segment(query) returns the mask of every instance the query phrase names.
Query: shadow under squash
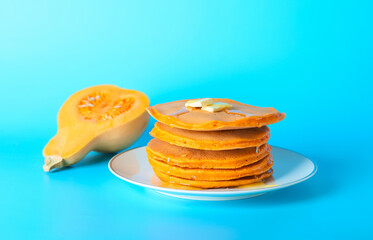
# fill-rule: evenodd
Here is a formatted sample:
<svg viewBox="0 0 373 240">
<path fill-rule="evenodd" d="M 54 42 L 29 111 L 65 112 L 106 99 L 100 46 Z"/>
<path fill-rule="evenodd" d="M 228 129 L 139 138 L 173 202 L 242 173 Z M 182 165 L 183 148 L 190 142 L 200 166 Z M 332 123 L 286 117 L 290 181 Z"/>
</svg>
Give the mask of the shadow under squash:
<svg viewBox="0 0 373 240">
<path fill-rule="evenodd" d="M 104 162 L 108 163 L 110 159 L 116 155 L 118 153 L 108 153 L 90 152 L 86 157 L 82 159 L 79 163 L 75 164 L 75 166 L 80 167 L 89 166 L 103 163 Z"/>
<path fill-rule="evenodd" d="M 77 168 L 90 166 L 104 163 L 107 164 L 111 158 L 115 156 L 118 153 L 106 153 L 90 152 L 90 153 L 77 163 L 70 166 L 66 166 L 62 168 L 50 170 L 51 173 L 63 172 L 63 171 L 78 167 Z"/>
</svg>

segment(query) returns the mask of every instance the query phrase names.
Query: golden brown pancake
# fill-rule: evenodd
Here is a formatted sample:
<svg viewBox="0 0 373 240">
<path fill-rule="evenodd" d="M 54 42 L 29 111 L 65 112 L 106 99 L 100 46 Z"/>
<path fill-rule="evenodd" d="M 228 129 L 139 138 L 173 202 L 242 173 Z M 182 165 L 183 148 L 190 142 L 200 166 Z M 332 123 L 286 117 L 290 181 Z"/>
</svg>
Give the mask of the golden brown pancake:
<svg viewBox="0 0 373 240">
<path fill-rule="evenodd" d="M 240 168 L 234 169 L 208 169 L 188 168 L 184 168 L 170 165 L 164 162 L 153 159 L 148 156 L 149 163 L 153 168 L 155 170 L 160 171 L 169 175 L 186 179 L 207 181 L 228 180 L 240 178 L 248 176 L 257 175 L 263 173 L 267 171 L 272 167 L 273 163 L 273 159 L 272 155 L 269 155 L 254 163 Z"/>
<path fill-rule="evenodd" d="M 267 142 L 270 136 L 270 131 L 268 127 L 264 126 L 260 128 L 252 128 L 235 130 L 215 131 L 194 131 L 170 127 L 165 124 L 157 122 L 154 126 L 150 133 L 151 136 L 166 142 L 179 146 L 204 150 L 222 150 L 244 148 L 260 146 Z"/>
<path fill-rule="evenodd" d="M 201 181 L 186 179 L 181 178 L 169 175 L 165 173 L 155 170 L 154 169 L 155 173 L 162 181 L 174 184 L 178 184 L 192 187 L 208 189 L 211 188 L 221 188 L 234 187 L 259 182 L 263 180 L 272 176 L 273 171 L 274 170 L 270 169 L 269 170 L 261 174 L 242 178 L 230 180 L 218 181 Z"/>
<path fill-rule="evenodd" d="M 210 131 L 234 129 L 242 129 L 247 128 L 260 127 L 278 122 L 285 118 L 285 114 L 279 112 L 273 108 L 265 108 L 252 106 L 228 99 L 224 99 L 214 98 L 213 102 L 223 102 L 232 105 L 232 108 L 219 112 L 215 112 L 213 113 L 196 108 L 185 108 L 185 103 L 189 100 L 183 100 L 160 104 L 147 108 L 147 111 L 158 121 L 170 126 L 189 130 Z"/>
<path fill-rule="evenodd" d="M 259 147 L 257 152 L 256 147 L 242 149 L 226 150 L 217 151 L 201 150 L 176 146 L 157 139 L 153 139 L 147 144 L 146 150 L 149 157 L 155 160 L 162 161 L 172 165 L 187 168 L 196 168 L 209 169 L 213 168 L 220 169 L 233 169 L 242 167 L 258 161 L 268 155 L 270 154 L 271 148 L 267 143 Z"/>
</svg>

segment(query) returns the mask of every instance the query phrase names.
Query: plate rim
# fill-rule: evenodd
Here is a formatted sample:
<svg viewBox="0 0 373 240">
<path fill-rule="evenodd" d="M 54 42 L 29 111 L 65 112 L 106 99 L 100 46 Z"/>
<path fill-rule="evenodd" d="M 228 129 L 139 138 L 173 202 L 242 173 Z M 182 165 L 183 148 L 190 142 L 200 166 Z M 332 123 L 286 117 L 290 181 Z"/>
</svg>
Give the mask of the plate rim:
<svg viewBox="0 0 373 240">
<path fill-rule="evenodd" d="M 137 150 L 142 148 L 146 148 L 146 144 L 145 146 L 140 146 L 133 148 L 129 149 L 119 153 L 112 157 L 108 163 L 108 167 L 111 173 L 120 179 L 135 185 L 143 187 L 147 189 L 152 189 L 158 191 L 164 192 L 168 192 L 185 195 L 185 194 L 190 195 L 238 195 L 255 194 L 263 192 L 268 192 L 288 187 L 305 181 L 315 175 L 318 170 L 318 165 L 313 161 L 307 157 L 295 151 L 290 150 L 285 148 L 271 145 L 272 148 L 276 148 L 288 151 L 289 152 L 295 153 L 305 158 L 313 164 L 313 170 L 309 174 L 302 178 L 282 185 L 278 185 L 270 187 L 266 187 L 251 189 L 238 189 L 234 191 L 219 191 L 219 192 L 211 190 L 212 191 L 195 190 L 191 190 L 175 189 L 155 186 L 142 183 L 133 180 L 122 176 L 115 172 L 111 165 L 114 160 L 120 156 L 130 151 Z"/>
</svg>

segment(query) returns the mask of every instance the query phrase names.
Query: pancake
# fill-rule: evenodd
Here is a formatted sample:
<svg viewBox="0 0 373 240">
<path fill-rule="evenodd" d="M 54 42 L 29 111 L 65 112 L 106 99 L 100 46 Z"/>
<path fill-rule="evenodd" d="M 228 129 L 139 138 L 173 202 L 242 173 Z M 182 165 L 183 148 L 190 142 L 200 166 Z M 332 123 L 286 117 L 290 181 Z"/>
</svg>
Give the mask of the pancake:
<svg viewBox="0 0 373 240">
<path fill-rule="evenodd" d="M 153 139 L 147 144 L 146 150 L 149 157 L 155 160 L 166 162 L 170 165 L 188 168 L 196 168 L 209 169 L 213 168 L 222 169 L 233 169 L 242 167 L 258 161 L 266 156 L 270 153 L 271 149 L 270 145 L 264 144 L 258 148 L 256 152 L 256 147 L 250 148 L 230 150 L 213 151 L 205 150 L 192 149 L 169 144 L 169 143 L 157 139 Z"/>
<path fill-rule="evenodd" d="M 254 163 L 240 168 L 234 169 L 209 169 L 187 168 L 183 168 L 175 166 L 170 165 L 164 162 L 153 159 L 148 156 L 149 163 L 153 168 L 155 170 L 165 173 L 169 175 L 186 179 L 207 181 L 228 180 L 240 178 L 248 176 L 257 175 L 263 173 L 267 171 L 272 167 L 273 163 L 273 159 L 272 155 L 269 155 Z"/>
<path fill-rule="evenodd" d="M 185 103 L 189 100 L 183 100 L 166 103 L 148 107 L 147 110 L 155 119 L 169 126 L 190 130 L 209 131 L 251 128 L 256 127 L 260 127 L 278 122 L 285 118 L 285 114 L 279 112 L 273 108 L 265 108 L 252 106 L 228 99 L 213 98 L 213 102 L 223 102 L 232 105 L 232 109 L 227 109 L 223 111 L 211 113 L 197 108 L 185 108 Z"/>
<path fill-rule="evenodd" d="M 253 128 L 236 130 L 214 131 L 193 131 L 171 127 L 165 124 L 157 122 L 154 126 L 150 133 L 151 136 L 166 142 L 179 146 L 196 149 L 207 150 L 221 150 L 245 148 L 260 146 L 267 142 L 270 136 L 270 131 L 268 127 L 264 126 L 260 128 Z"/>
<path fill-rule="evenodd" d="M 233 187 L 260 182 L 265 179 L 271 177 L 273 173 L 273 169 L 269 169 L 269 170 L 261 174 L 242 178 L 230 180 L 220 181 L 199 181 L 181 178 L 169 175 L 159 171 L 155 170 L 154 169 L 155 173 L 162 181 L 170 183 L 199 188 L 209 189 L 210 188 L 222 188 Z"/>
</svg>

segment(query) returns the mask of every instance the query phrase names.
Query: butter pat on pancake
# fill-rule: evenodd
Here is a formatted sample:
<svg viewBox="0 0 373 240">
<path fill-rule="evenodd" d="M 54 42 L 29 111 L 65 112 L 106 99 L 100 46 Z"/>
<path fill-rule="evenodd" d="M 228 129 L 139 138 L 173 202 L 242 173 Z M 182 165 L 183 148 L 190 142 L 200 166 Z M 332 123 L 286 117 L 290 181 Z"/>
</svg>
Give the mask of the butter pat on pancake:
<svg viewBox="0 0 373 240">
<path fill-rule="evenodd" d="M 242 149 L 226 150 L 219 150 L 215 151 L 192 149 L 169 144 L 169 143 L 157 139 L 153 139 L 147 144 L 146 150 L 149 157 L 156 160 L 165 162 L 171 165 L 187 168 L 215 169 L 233 169 L 242 167 L 258 161 L 268 155 L 270 154 L 271 148 L 267 143 L 259 147 L 257 152 L 256 147 Z"/>
<path fill-rule="evenodd" d="M 154 126 L 150 133 L 151 136 L 166 142 L 179 146 L 190 148 L 205 150 L 222 150 L 244 148 L 260 146 L 267 142 L 270 136 L 270 131 L 268 127 L 264 126 L 260 128 L 252 128 L 235 130 L 215 131 L 194 131 L 176 128 L 171 127 L 165 124 L 157 122 Z"/>
<path fill-rule="evenodd" d="M 240 168 L 234 169 L 215 169 L 183 168 L 170 165 L 164 162 L 153 159 L 149 156 L 148 157 L 150 165 L 152 166 L 154 170 L 160 171 L 172 176 L 178 177 L 186 179 L 199 180 L 207 181 L 228 180 L 240 178 L 248 176 L 257 175 L 263 173 L 267 171 L 272 167 L 273 163 L 273 159 L 272 155 L 269 155 L 254 163 Z"/>
<path fill-rule="evenodd" d="M 165 173 L 155 170 L 154 169 L 155 173 L 162 181 L 174 184 L 178 184 L 192 187 L 208 189 L 213 188 L 223 188 L 234 187 L 260 182 L 272 176 L 273 172 L 273 170 L 271 169 L 261 174 L 242 178 L 230 180 L 218 181 L 199 181 L 181 178 L 169 175 Z"/>
<path fill-rule="evenodd" d="M 232 105 L 232 109 L 226 109 L 220 112 L 210 112 L 202 110 L 198 108 L 185 108 L 185 103 L 189 100 L 183 100 L 160 104 L 147 108 L 147 111 L 158 121 L 170 126 L 189 130 L 210 131 L 234 129 L 242 129 L 247 128 L 260 127 L 278 122 L 285 118 L 285 114 L 279 112 L 273 108 L 267 108 L 257 107 L 241 103 L 233 100 L 227 99 L 214 98 L 213 101 L 226 103 Z"/>
</svg>

